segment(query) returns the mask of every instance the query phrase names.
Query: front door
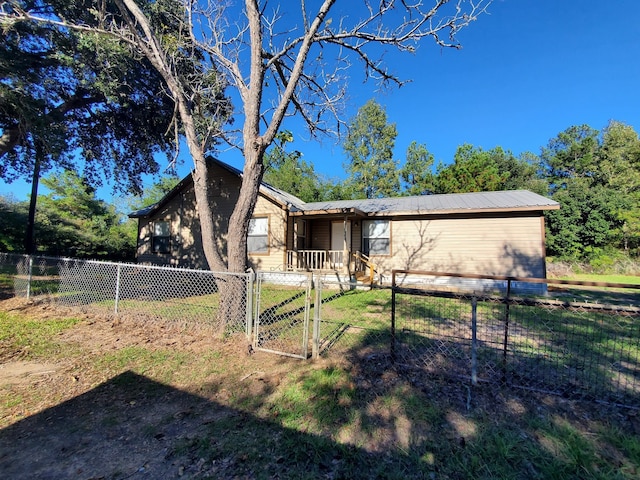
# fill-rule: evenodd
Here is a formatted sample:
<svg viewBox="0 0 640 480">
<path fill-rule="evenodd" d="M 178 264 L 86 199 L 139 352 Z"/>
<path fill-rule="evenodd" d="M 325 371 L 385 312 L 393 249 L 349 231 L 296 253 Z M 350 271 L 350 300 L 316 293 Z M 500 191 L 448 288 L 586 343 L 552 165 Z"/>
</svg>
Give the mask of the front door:
<svg viewBox="0 0 640 480">
<path fill-rule="evenodd" d="M 331 227 L 331 245 L 330 262 L 336 266 L 332 268 L 342 267 L 344 262 L 344 256 L 347 255 L 351 248 L 351 234 L 350 229 L 351 225 L 351 221 L 333 221 Z"/>
</svg>

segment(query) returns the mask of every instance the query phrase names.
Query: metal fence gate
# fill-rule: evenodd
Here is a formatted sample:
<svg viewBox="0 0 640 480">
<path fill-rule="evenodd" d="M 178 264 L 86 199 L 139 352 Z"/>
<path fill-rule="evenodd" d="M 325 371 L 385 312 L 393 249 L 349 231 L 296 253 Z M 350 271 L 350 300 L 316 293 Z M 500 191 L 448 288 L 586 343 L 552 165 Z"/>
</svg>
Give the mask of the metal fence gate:
<svg viewBox="0 0 640 480">
<path fill-rule="evenodd" d="M 309 351 L 309 325 L 311 302 L 312 274 L 295 272 L 258 272 L 256 282 L 256 308 L 254 316 L 254 348 L 260 350 L 297 358 L 307 359 Z"/>
<path fill-rule="evenodd" d="M 353 282 L 337 282 L 333 280 L 318 279 L 315 284 L 314 307 L 314 323 L 312 343 L 313 347 L 312 357 L 316 358 L 321 355 L 332 355 L 347 356 L 351 358 L 365 358 L 373 354 L 387 354 L 391 340 L 391 287 L 358 284 Z"/>
</svg>

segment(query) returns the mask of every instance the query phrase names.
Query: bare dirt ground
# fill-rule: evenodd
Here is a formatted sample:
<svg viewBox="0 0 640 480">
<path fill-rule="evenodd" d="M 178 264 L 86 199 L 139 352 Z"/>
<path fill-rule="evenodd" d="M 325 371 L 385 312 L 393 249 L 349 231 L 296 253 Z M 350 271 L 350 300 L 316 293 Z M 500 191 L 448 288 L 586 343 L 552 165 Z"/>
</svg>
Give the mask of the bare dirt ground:
<svg viewBox="0 0 640 480">
<path fill-rule="evenodd" d="M 244 414 L 224 405 L 233 393 L 220 386 L 231 376 L 243 391 L 257 393 L 267 390 L 287 372 L 288 359 L 261 353 L 249 355 L 245 338 L 216 341 L 209 330 L 140 321 L 134 318 L 115 318 L 57 308 L 49 304 L 14 298 L 0 301 L 0 310 L 37 319 L 80 317 L 81 321 L 73 327 L 60 333 L 56 341 L 70 355 L 58 354 L 55 362 L 29 360 L 28 350 L 13 351 L 0 341 L 0 390 L 14 401 L 5 401 L 0 407 L 0 477 L 8 479 L 61 479 L 71 478 L 94 479 L 235 478 L 236 474 L 229 464 L 206 463 L 194 453 L 194 441 L 207 437 L 210 423 L 226 419 L 238 419 Z M 137 345 L 151 351 L 175 350 L 210 359 L 224 359 L 225 364 L 211 369 L 213 373 L 201 372 L 195 378 L 186 371 L 183 385 L 166 385 L 147 376 L 127 370 L 105 370 L 96 365 L 96 358 Z M 27 405 L 19 400 L 29 397 Z"/>
</svg>

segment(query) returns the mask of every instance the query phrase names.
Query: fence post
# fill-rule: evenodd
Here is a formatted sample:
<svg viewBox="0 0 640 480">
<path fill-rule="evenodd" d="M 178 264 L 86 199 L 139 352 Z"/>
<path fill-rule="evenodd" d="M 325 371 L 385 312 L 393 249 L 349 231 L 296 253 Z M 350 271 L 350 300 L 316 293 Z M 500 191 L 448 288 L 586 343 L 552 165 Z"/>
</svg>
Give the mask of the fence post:
<svg viewBox="0 0 640 480">
<path fill-rule="evenodd" d="M 310 320 L 311 296 L 311 291 L 313 287 L 313 273 L 309 271 L 305 288 L 305 302 L 303 322 L 303 332 L 302 353 L 302 357 L 306 360 L 309 358 L 308 351 Z"/>
<path fill-rule="evenodd" d="M 250 269 L 248 273 L 246 285 L 247 290 L 246 315 L 246 332 L 247 340 L 251 343 L 251 336 L 253 324 L 253 293 L 255 276 L 253 270 Z"/>
<path fill-rule="evenodd" d="M 255 291 L 255 298 L 253 308 L 253 322 L 252 329 L 253 343 L 254 347 L 258 347 L 260 342 L 259 341 L 259 337 L 260 307 L 262 292 L 261 293 L 263 275 L 261 272 L 257 272 L 255 276 L 255 285 L 254 283 Z"/>
<path fill-rule="evenodd" d="M 473 296 L 472 301 L 472 321 L 471 325 L 472 335 L 471 367 L 471 381 L 473 386 L 477 385 L 477 298 Z"/>
<path fill-rule="evenodd" d="M 321 314 L 322 294 L 322 280 L 318 279 L 318 280 L 315 284 L 314 316 L 313 321 L 312 346 L 312 359 L 315 360 L 319 357 L 320 327 Z"/>
<path fill-rule="evenodd" d="M 396 360 L 396 328 L 395 330 L 396 324 L 396 273 L 394 269 L 392 272 L 391 293 L 392 293 L 391 314 L 391 341 L 390 348 L 391 362 L 394 364 Z"/>
<path fill-rule="evenodd" d="M 28 256 L 28 265 L 27 286 L 27 299 L 30 299 L 31 293 L 32 274 L 33 266 L 33 256 L 29 255 Z"/>
<path fill-rule="evenodd" d="M 511 279 L 507 279 L 507 289 L 505 303 L 506 303 L 505 314 L 504 340 L 503 343 L 503 375 L 502 382 L 506 385 L 507 379 L 507 362 L 508 340 L 509 329 L 510 313 L 510 299 L 511 283 Z"/>
<path fill-rule="evenodd" d="M 116 283 L 115 300 L 115 314 L 118 314 L 119 298 L 120 294 L 121 272 L 121 264 L 118 264 L 117 267 Z"/>
</svg>

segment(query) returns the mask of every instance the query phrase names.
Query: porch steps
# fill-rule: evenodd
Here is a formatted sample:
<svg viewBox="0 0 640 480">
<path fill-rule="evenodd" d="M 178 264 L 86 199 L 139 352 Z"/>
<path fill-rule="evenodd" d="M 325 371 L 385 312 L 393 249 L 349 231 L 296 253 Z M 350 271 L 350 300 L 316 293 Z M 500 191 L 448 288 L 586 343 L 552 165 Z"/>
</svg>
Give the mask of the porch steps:
<svg viewBox="0 0 640 480">
<path fill-rule="evenodd" d="M 357 282 L 359 283 L 370 284 L 370 275 L 366 272 L 356 272 L 355 277 Z M 377 280 L 374 275 L 373 283 L 372 281 L 373 284 L 378 284 Z"/>
</svg>

